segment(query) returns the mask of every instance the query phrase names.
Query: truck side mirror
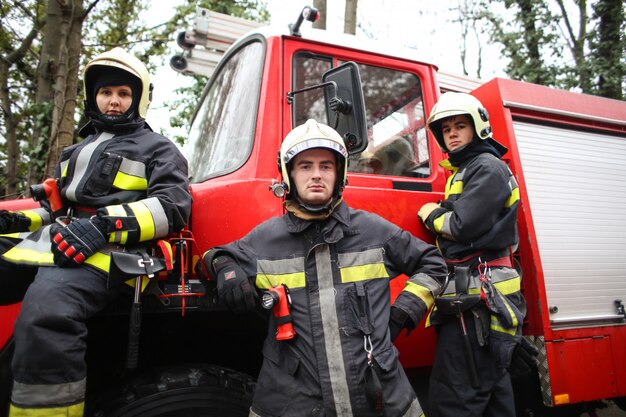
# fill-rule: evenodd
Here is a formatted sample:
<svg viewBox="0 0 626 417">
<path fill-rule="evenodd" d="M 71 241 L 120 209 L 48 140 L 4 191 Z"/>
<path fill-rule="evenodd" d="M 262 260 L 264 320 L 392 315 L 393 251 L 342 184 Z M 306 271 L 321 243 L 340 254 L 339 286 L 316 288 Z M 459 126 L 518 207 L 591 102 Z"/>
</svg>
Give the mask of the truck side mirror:
<svg viewBox="0 0 626 417">
<path fill-rule="evenodd" d="M 347 62 L 339 66 L 331 69 L 324 74 L 322 78 L 324 84 L 329 83 L 324 89 L 325 103 L 328 125 L 334 128 L 344 139 L 349 154 L 361 153 L 367 146 L 368 142 L 364 100 L 359 70 L 357 64 L 353 62 Z"/>
</svg>

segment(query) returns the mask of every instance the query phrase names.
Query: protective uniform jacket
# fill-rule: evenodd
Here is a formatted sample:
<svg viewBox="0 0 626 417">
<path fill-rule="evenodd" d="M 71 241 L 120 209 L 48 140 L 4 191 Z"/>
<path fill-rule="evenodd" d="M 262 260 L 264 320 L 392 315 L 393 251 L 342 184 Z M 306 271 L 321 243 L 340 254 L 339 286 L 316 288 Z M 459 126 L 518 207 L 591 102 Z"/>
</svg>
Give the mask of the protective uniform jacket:
<svg viewBox="0 0 626 417">
<path fill-rule="evenodd" d="M 129 130 L 117 133 L 99 132 L 87 137 L 84 141 L 63 151 L 55 171 L 64 208 L 52 212 L 41 209 L 26 212 L 35 227 L 67 213 L 77 217 L 89 217 L 101 212 L 119 219 L 122 224 L 132 224 L 133 228 L 121 228 L 109 234 L 109 244 L 90 257 L 79 268 L 60 268 L 54 265 L 51 249 L 50 226 L 45 226 L 31 233 L 2 257 L 9 262 L 39 265 L 34 282 L 28 287 L 14 331 L 15 349 L 12 364 L 14 380 L 11 401 L 11 415 L 55 415 L 82 416 L 86 383 L 85 342 L 87 331 L 86 320 L 102 311 L 109 303 L 125 294 L 120 287 L 107 288 L 105 276 L 109 269 L 110 253 L 133 244 L 163 237 L 184 227 L 190 211 L 191 199 L 188 188 L 187 163 L 174 144 L 167 138 L 152 132 L 142 120 Z"/>
<path fill-rule="evenodd" d="M 519 189 L 516 181 L 509 169 L 499 158 L 487 153 L 482 153 L 457 167 L 453 166 L 447 159 L 440 164 L 452 172 L 445 189 L 445 201 L 441 202 L 441 208 L 435 210 L 429 217 L 425 225 L 437 235 L 437 244 L 446 260 L 460 260 L 483 253 L 497 253 L 507 249 L 517 243 L 517 207 L 519 200 Z"/>
<path fill-rule="evenodd" d="M 292 302 L 291 313 L 296 334 L 292 340 L 276 341 L 276 323 L 272 315 L 263 351 L 264 359 L 251 409 L 251 416 L 375 416 L 384 414 L 375 411 L 366 394 L 368 388 L 365 377 L 368 366 L 368 348 L 372 352 L 376 369 L 382 384 L 385 416 L 420 416 L 422 412 L 414 393 L 398 361 L 398 353 L 391 341 L 389 332 L 390 304 L 389 280 L 403 273 L 410 277 L 394 304 L 408 313 L 415 325 L 420 321 L 438 293 L 446 273 L 446 267 L 436 248 L 425 243 L 376 215 L 350 208 L 342 202 L 327 220 L 321 221 L 304 221 L 290 213 L 271 219 L 258 226 L 242 239 L 212 251 L 214 258 L 226 252 L 236 259 L 248 276 L 253 277 L 257 288 L 262 290 L 285 283 L 290 290 Z"/>
<path fill-rule="evenodd" d="M 121 218 L 134 217 L 137 225 L 129 230 L 122 229 L 111 234 L 107 246 L 86 260 L 84 264 L 108 273 L 110 251 L 122 250 L 121 246 L 156 239 L 183 228 L 187 221 L 191 206 L 191 198 L 188 188 L 187 162 L 172 142 L 163 136 L 151 131 L 145 123 L 125 133 L 98 132 L 87 137 L 83 142 L 63 149 L 54 177 L 58 179 L 64 208 L 56 212 L 53 216 L 66 215 L 68 208 L 74 217 L 91 217 L 97 209 L 104 208 L 107 215 Z M 32 219 L 31 230 L 39 229 L 25 237 L 23 241 L 3 256 L 5 260 L 16 263 L 40 265 L 53 265 L 53 258 L 50 249 L 50 236 L 49 227 L 38 228 L 43 224 L 50 224 L 53 218 L 49 210 L 37 209 L 23 212 Z"/>
</svg>

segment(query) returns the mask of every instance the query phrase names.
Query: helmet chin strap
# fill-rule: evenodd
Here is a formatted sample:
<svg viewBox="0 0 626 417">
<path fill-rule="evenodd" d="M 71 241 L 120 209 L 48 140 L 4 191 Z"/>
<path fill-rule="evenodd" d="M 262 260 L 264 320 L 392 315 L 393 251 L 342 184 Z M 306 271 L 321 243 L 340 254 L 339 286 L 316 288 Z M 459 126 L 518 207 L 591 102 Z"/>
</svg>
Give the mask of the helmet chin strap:
<svg viewBox="0 0 626 417">
<path fill-rule="evenodd" d="M 328 204 L 320 205 L 313 205 L 305 203 L 299 198 L 298 197 L 298 202 L 301 207 L 313 214 L 318 214 L 323 212 L 329 209 L 333 202 L 332 198 L 331 200 Z"/>
</svg>

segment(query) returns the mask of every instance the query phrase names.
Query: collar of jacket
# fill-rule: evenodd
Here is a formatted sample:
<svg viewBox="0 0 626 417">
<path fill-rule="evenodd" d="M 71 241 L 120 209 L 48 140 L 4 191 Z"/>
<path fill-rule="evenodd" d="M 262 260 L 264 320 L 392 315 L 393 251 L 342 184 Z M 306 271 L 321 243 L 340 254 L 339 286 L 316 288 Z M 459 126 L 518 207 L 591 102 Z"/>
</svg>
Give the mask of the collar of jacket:
<svg viewBox="0 0 626 417">
<path fill-rule="evenodd" d="M 303 219 L 298 217 L 286 206 L 288 212 L 284 217 L 287 226 L 287 230 L 291 233 L 301 233 L 311 226 L 315 224 L 321 225 L 322 229 L 327 229 L 327 225 L 334 224 L 338 222 L 346 226 L 350 226 L 350 217 L 349 208 L 342 199 L 339 203 L 327 218 L 321 219 Z M 327 242 L 332 243 L 328 239 Z M 335 241 L 337 240 L 333 239 L 331 240 Z"/>
</svg>

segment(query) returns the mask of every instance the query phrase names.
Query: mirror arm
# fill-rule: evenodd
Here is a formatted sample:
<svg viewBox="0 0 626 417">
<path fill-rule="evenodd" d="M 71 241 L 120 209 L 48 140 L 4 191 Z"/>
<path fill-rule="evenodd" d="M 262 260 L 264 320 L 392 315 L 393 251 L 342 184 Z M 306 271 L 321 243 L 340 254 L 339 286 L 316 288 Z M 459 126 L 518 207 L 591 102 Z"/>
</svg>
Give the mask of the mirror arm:
<svg viewBox="0 0 626 417">
<path fill-rule="evenodd" d="M 301 93 L 328 86 L 332 86 L 333 92 L 333 97 L 337 98 L 337 85 L 335 81 L 331 81 L 311 86 L 298 90 L 291 91 L 287 93 L 287 103 L 291 105 L 293 103 L 293 99 L 295 95 Z"/>
</svg>

